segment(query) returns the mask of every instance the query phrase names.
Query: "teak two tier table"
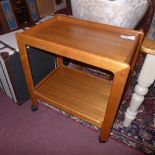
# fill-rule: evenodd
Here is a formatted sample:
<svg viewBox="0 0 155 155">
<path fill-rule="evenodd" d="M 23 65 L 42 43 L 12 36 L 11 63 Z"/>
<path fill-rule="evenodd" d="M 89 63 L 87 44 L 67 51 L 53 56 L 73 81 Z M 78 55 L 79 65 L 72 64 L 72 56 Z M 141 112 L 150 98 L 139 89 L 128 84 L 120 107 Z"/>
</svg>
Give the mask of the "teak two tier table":
<svg viewBox="0 0 155 155">
<path fill-rule="evenodd" d="M 52 19 L 42 24 L 36 26 L 24 32 L 17 34 L 17 40 L 19 48 L 29 90 L 33 106 L 37 106 L 37 99 L 43 101 L 84 120 L 100 128 L 101 128 L 100 141 L 107 141 L 121 99 L 130 70 L 134 65 L 144 33 L 116 27 L 83 20 L 65 16 L 58 15 Z M 57 56 L 57 66 L 54 71 L 53 71 L 38 84 L 34 85 L 27 53 L 27 45 L 53 53 Z M 65 57 L 112 72 L 114 76 L 113 81 L 108 81 L 68 67 L 63 64 L 63 58 Z"/>
</svg>

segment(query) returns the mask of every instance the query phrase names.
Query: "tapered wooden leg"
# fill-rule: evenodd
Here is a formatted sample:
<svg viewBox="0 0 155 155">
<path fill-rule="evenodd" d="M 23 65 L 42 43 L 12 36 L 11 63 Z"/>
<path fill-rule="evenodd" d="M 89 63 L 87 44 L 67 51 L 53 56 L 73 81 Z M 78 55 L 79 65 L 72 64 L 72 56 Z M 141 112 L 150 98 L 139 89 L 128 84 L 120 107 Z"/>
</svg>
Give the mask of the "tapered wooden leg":
<svg viewBox="0 0 155 155">
<path fill-rule="evenodd" d="M 129 127 L 130 126 L 132 121 L 136 118 L 137 112 L 137 111 L 144 100 L 144 96 L 146 95 L 148 91 L 148 87 L 154 82 L 155 78 L 155 56 L 151 55 L 147 54 L 149 55 L 147 55 L 142 68 L 138 79 L 138 84 L 136 85 L 134 94 L 132 96 L 131 100 L 130 105 L 127 110 L 125 114 L 125 118 L 124 123 L 123 123 L 125 127 Z"/>
<path fill-rule="evenodd" d="M 111 92 L 109 99 L 109 100 L 105 114 L 104 120 L 102 126 L 100 134 L 100 140 L 104 142 L 106 142 L 108 140 L 113 123 L 119 106 L 122 96 L 125 86 L 128 76 L 130 68 L 128 68 L 124 70 L 116 73 L 115 72 L 114 77 L 113 84 Z"/>
<path fill-rule="evenodd" d="M 56 61 L 57 61 L 56 64 L 57 67 L 64 65 L 63 62 L 63 57 L 59 56 L 57 56 Z"/>
<path fill-rule="evenodd" d="M 31 95 L 31 99 L 32 103 L 31 108 L 32 111 L 37 111 L 38 109 L 38 103 L 37 98 Z"/>
<path fill-rule="evenodd" d="M 102 143 L 106 143 L 105 139 L 104 141 L 99 135 L 99 142 Z"/>
<path fill-rule="evenodd" d="M 24 71 L 25 75 L 28 88 L 30 97 L 32 102 L 31 110 L 32 109 L 34 111 L 38 110 L 37 109 L 37 99 L 34 94 L 34 84 L 31 72 L 31 68 L 30 68 L 28 56 L 26 46 L 20 41 L 16 42 L 18 43 L 19 51 L 20 49 L 20 54 L 21 58 Z"/>
</svg>

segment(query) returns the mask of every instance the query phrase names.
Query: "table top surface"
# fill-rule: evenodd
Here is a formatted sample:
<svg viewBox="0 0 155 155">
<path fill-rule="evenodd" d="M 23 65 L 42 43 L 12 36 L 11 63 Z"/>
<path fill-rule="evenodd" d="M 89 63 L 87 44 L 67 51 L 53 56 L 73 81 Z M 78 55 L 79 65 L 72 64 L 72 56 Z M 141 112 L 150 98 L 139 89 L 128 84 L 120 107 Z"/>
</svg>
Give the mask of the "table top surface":
<svg viewBox="0 0 155 155">
<path fill-rule="evenodd" d="M 63 16 L 59 15 L 43 23 L 21 33 L 21 39 L 25 44 L 43 49 L 59 55 L 91 64 L 94 65 L 93 62 L 98 61 L 104 63 L 110 63 L 115 68 L 115 64 L 120 66 L 126 64 L 130 64 L 130 62 L 134 53 L 141 36 L 143 35 L 142 32 L 135 31 L 113 26 L 102 24 L 97 23 L 74 18 L 72 17 Z"/>
<path fill-rule="evenodd" d="M 150 54 L 155 55 L 155 40 L 152 40 L 146 37 L 144 40 L 144 41 L 141 48 L 142 48 L 142 51 L 148 54 Z"/>
</svg>

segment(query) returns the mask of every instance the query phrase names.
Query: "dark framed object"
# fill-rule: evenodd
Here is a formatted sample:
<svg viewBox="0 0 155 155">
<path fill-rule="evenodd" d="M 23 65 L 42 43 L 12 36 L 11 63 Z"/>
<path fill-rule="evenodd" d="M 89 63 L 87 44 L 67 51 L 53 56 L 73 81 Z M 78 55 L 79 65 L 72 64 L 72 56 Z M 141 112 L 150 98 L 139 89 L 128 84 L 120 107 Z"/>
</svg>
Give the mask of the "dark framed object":
<svg viewBox="0 0 155 155">
<path fill-rule="evenodd" d="M 10 3 L 12 6 L 13 11 L 19 26 L 21 26 L 31 22 L 31 19 L 27 4 L 26 4 L 25 0 L 10 0 Z"/>
<path fill-rule="evenodd" d="M 34 0 L 26 0 L 27 5 L 31 16 L 32 20 L 35 21 L 39 19 L 39 17 L 37 9 L 36 4 Z"/>
<path fill-rule="evenodd" d="M 12 8 L 9 2 L 10 1 L 3 1 L 2 0 L 1 5 L 2 8 L 6 19 L 9 27 L 11 29 L 9 30 L 13 30 L 19 27 L 18 26 L 18 25 L 15 18 Z"/>
</svg>

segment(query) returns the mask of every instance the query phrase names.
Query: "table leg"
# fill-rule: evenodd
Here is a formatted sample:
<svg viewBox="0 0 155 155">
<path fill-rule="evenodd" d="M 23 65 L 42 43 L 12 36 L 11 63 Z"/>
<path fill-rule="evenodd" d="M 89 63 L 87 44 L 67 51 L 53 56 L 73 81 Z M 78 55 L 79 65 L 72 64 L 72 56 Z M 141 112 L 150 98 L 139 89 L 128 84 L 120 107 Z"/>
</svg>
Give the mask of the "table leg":
<svg viewBox="0 0 155 155">
<path fill-rule="evenodd" d="M 99 142 L 106 142 L 108 140 L 111 129 L 117 112 L 122 96 L 125 86 L 128 76 L 130 69 L 129 67 L 125 69 L 114 74 L 113 84 L 112 87 L 111 92 L 108 103 L 105 114 L 104 120 L 102 124 L 99 140 L 101 141 Z"/>
<path fill-rule="evenodd" d="M 31 97 L 32 105 L 31 107 L 32 111 L 36 111 L 37 109 L 37 102 L 38 104 L 36 96 L 34 94 L 34 86 L 35 88 L 32 75 L 31 71 L 31 67 L 30 67 L 28 55 L 26 47 L 23 43 L 22 41 L 21 41 L 17 41 L 20 53 L 22 63 L 24 71 L 26 76 L 26 80 L 29 91 L 30 97 Z M 20 40 L 20 38 L 18 39 Z"/>
<path fill-rule="evenodd" d="M 57 67 L 65 65 L 63 63 L 63 57 L 61 56 L 57 56 L 56 61 L 56 65 Z"/>
<path fill-rule="evenodd" d="M 137 112 L 138 109 L 144 100 L 144 96 L 148 93 L 148 89 L 151 84 L 153 84 L 153 83 L 155 79 L 155 56 L 153 55 L 147 54 L 138 79 L 138 84 L 136 85 L 134 94 L 132 96 L 131 100 L 130 105 L 127 109 L 126 113 L 125 114 L 125 118 L 124 123 L 123 123 L 125 127 L 129 127 L 132 121 L 136 118 Z"/>
</svg>

